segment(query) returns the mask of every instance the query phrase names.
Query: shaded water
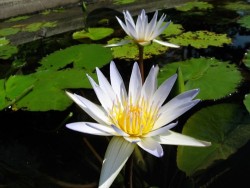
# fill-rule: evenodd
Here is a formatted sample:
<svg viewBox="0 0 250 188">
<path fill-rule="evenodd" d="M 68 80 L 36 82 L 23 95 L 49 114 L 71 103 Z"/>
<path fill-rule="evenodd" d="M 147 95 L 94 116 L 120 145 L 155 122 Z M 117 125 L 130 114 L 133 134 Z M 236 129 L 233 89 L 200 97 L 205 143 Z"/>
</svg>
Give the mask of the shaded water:
<svg viewBox="0 0 250 188">
<path fill-rule="evenodd" d="M 108 138 L 91 136 L 71 131 L 65 128 L 65 123 L 90 118 L 75 105 L 71 105 L 66 111 L 32 112 L 7 108 L 0 112 L 1 125 L 0 130 L 0 187 L 19 187 L 23 188 L 30 187 L 44 187 L 48 188 L 65 187 L 95 187 L 99 177 L 101 164 L 92 152 L 89 142 L 102 157 L 108 144 Z M 161 10 L 161 13 L 167 13 L 167 20 L 171 19 L 175 23 L 181 24 L 186 31 L 206 30 L 218 33 L 225 33 L 234 40 L 232 44 L 221 47 L 210 47 L 203 49 L 194 48 L 190 46 L 184 47 L 179 50 L 172 49 L 166 53 L 152 57 L 151 59 L 145 60 L 146 70 L 153 64 L 163 65 L 169 62 L 187 59 L 193 57 L 213 57 L 236 64 L 239 69 L 244 76 L 244 80 L 239 87 L 237 92 L 223 99 L 214 101 L 205 101 L 182 117 L 176 130 L 181 131 L 183 125 L 189 116 L 205 106 L 226 102 L 242 104 L 245 94 L 249 92 L 249 72 L 241 61 L 250 45 L 250 31 L 231 20 L 239 18 L 239 13 L 223 9 L 218 6 L 229 1 L 214 2 L 210 1 L 216 8 L 212 10 L 202 10 L 203 14 L 192 14 L 182 13 L 173 9 Z M 249 161 L 250 151 L 249 142 L 226 160 L 216 161 L 214 166 L 205 170 L 191 178 L 186 177 L 185 173 L 179 170 L 176 165 L 176 146 L 164 146 L 165 157 L 158 159 L 143 153 L 149 167 L 147 172 L 138 168 L 134 170 L 134 187 L 197 187 L 242 187 L 249 184 L 250 172 L 250 165 Z M 50 37 L 42 36 L 40 40 L 19 45 L 20 52 L 13 58 L 23 59 L 27 62 L 24 67 L 12 71 L 11 74 L 27 74 L 33 72 L 41 58 L 55 51 L 82 42 L 72 40 L 72 31 Z M 133 61 L 115 60 L 124 79 L 128 80 L 129 74 Z M 1 61 L 1 79 L 10 68 L 10 60 L 6 59 Z M 121 31 L 117 22 L 113 19 L 109 24 L 117 29 L 115 35 L 124 35 Z M 80 92 L 89 95 L 86 97 L 96 100 L 94 93 L 91 89 L 84 89 Z M 113 187 L 121 187 L 123 179 L 120 175 Z M 108 77 L 108 64 L 101 69 Z M 91 20 L 87 23 L 95 25 Z M 100 43 L 106 43 L 104 38 Z M 87 43 L 92 42 L 87 39 Z M 73 117 L 70 116 L 73 111 Z"/>
</svg>

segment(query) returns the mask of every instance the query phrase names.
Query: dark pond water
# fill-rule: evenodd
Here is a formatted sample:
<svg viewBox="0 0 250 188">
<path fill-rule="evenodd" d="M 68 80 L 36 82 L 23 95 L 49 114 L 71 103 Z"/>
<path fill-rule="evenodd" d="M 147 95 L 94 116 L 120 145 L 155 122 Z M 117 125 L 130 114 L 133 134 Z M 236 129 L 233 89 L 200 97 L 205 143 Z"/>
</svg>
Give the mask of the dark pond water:
<svg viewBox="0 0 250 188">
<path fill-rule="evenodd" d="M 72 188 L 97 187 L 101 167 L 101 163 L 91 149 L 103 157 L 109 142 L 108 138 L 81 134 L 65 128 L 65 123 L 82 120 L 86 120 L 90 118 L 75 105 L 72 105 L 63 111 L 57 111 L 33 112 L 9 107 L 0 111 L 0 187 L 21 188 L 55 188 L 59 187 Z M 160 11 L 167 14 L 167 19 L 179 24 L 187 31 L 207 30 L 217 33 L 223 33 L 233 39 L 232 44 L 226 44 L 221 47 L 195 48 L 191 46 L 183 47 L 179 50 L 172 49 L 166 53 L 159 55 L 155 55 L 145 61 L 146 73 L 153 63 L 163 65 L 169 62 L 184 60 L 194 57 L 214 57 L 222 61 L 229 61 L 237 66 L 244 78 L 237 91 L 220 100 L 209 100 L 204 102 L 180 118 L 180 122 L 176 131 L 181 131 L 188 117 L 204 107 L 225 102 L 242 104 L 245 94 L 249 93 L 250 88 L 248 68 L 241 62 L 250 46 L 250 30 L 235 21 L 240 16 L 250 13 L 250 9 L 241 11 L 236 8 L 231 10 L 222 8 L 225 3 L 237 1 L 209 1 L 214 7 L 213 9 L 195 10 L 187 12 L 178 11 L 174 8 Z M 203 170 L 191 177 L 187 177 L 184 172 L 178 169 L 176 162 L 176 146 L 164 146 L 164 157 L 158 159 L 145 153 L 143 155 L 148 167 L 147 171 L 134 167 L 134 187 L 157 187 L 164 188 L 209 187 L 213 188 L 222 187 L 246 187 L 250 186 L 249 180 L 250 176 L 250 144 L 248 142 L 225 160 L 216 160 L 212 166 Z M 12 71 L 6 76 L 32 73 L 39 66 L 37 62 L 45 56 L 57 50 L 83 43 L 72 39 L 73 31 L 49 37 L 45 37 L 36 41 L 20 45 L 18 54 L 1 61 L 1 78 L 5 77 L 10 68 L 10 63 L 15 59 L 21 59 L 26 62 L 25 66 Z M 133 61 L 122 60 L 117 58 L 115 61 L 124 79 L 128 79 Z M 75 90 L 87 94 L 87 98 L 96 99 L 93 90 L 89 89 Z M 111 22 L 109 26 L 117 29 L 114 35 L 124 35 L 121 31 L 117 22 Z M 123 176 L 119 175 L 112 187 L 123 187 Z M 101 68 L 108 77 L 109 64 Z M 103 44 L 110 39 L 106 38 L 97 42 Z M 85 43 L 94 42 L 86 39 Z"/>
</svg>

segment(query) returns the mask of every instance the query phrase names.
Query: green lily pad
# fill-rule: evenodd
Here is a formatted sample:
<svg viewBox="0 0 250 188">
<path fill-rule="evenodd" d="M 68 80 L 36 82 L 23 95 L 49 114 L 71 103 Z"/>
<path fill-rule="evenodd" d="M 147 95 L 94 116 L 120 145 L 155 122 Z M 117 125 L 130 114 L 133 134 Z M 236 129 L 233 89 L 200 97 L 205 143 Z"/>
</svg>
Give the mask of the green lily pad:
<svg viewBox="0 0 250 188">
<path fill-rule="evenodd" d="M 178 35 L 182 33 L 183 33 L 184 30 L 181 24 L 173 24 L 172 21 L 169 25 L 163 32 L 160 36 L 164 37 L 168 37 L 174 35 Z"/>
<path fill-rule="evenodd" d="M 243 11 L 247 11 L 250 10 L 250 4 L 246 2 L 240 1 L 236 1 L 238 2 L 229 2 L 224 5 L 223 8 L 234 11 L 241 11 L 239 10 Z"/>
<path fill-rule="evenodd" d="M 5 21 L 6 22 L 14 22 L 22 20 L 25 20 L 31 17 L 29 16 L 20 16 L 12 18 L 11 18 Z"/>
<path fill-rule="evenodd" d="M 185 84 L 186 91 L 187 90 L 198 88 L 201 90 L 197 97 L 204 100 L 210 100 L 219 99 L 229 95 L 235 92 L 237 87 L 240 83 L 242 79 L 241 73 L 234 64 L 230 64 L 227 62 L 221 62 L 215 59 L 199 58 L 192 58 L 192 59 L 180 62 L 170 63 L 161 68 L 158 79 L 159 79 L 159 82 L 162 82 L 175 73 L 179 67 L 181 68 Z"/>
<path fill-rule="evenodd" d="M 194 1 L 192 2 L 188 2 L 180 6 L 178 6 L 177 5 L 176 10 L 181 11 L 189 11 L 195 9 L 199 10 L 203 10 L 212 9 L 213 7 L 213 5 L 207 2 L 198 1 Z"/>
<path fill-rule="evenodd" d="M 17 47 L 10 44 L 5 45 L 1 45 L 0 43 L 0 59 L 8 59 L 18 52 L 18 48 Z"/>
<path fill-rule="evenodd" d="M 243 27 L 250 29 L 250 15 L 246 15 L 248 16 L 244 16 L 240 18 L 237 22 Z"/>
<path fill-rule="evenodd" d="M 168 40 L 172 43 L 177 44 L 181 46 L 186 46 L 190 45 L 196 48 L 206 48 L 209 46 L 215 46 L 220 47 L 224 45 L 222 44 L 229 44 L 232 42 L 231 38 L 227 37 L 227 35 L 225 34 L 217 34 L 213 32 L 205 31 L 199 31 L 193 32 L 189 31 L 175 37 L 169 39 L 171 40 Z"/>
<path fill-rule="evenodd" d="M 48 70 L 58 70 L 69 67 L 76 68 L 83 68 L 87 70 L 92 71 L 97 67 L 101 67 L 109 63 L 112 59 L 112 55 L 110 49 L 104 47 L 100 45 L 94 44 L 80 44 L 82 45 L 77 45 L 66 48 L 67 49 L 57 51 L 43 58 L 40 63 L 41 65 L 42 66 L 37 69 L 37 71 L 50 69 Z"/>
<path fill-rule="evenodd" d="M 5 29 L 0 29 L 0 38 L 2 36 L 6 36 L 13 35 L 19 32 L 21 30 L 18 28 L 3 28 Z"/>
<path fill-rule="evenodd" d="M 245 66 L 250 69 L 250 52 L 248 49 L 244 56 L 243 60 L 242 60 Z"/>
<path fill-rule="evenodd" d="M 40 30 L 42 28 L 50 28 L 55 27 L 57 26 L 57 22 L 55 21 L 53 22 L 38 22 L 30 24 L 23 28 L 23 31 L 32 32 L 34 32 Z"/>
<path fill-rule="evenodd" d="M 0 47 L 6 45 L 10 43 L 10 41 L 4 37 L 0 37 Z"/>
<path fill-rule="evenodd" d="M 250 113 L 250 94 L 246 94 L 245 97 L 244 101 L 243 102 L 245 106 L 249 113 Z"/>
<path fill-rule="evenodd" d="M 200 147 L 190 147 L 178 146 L 177 155 L 177 164 L 179 168 L 183 171 L 189 176 L 193 175 L 201 169 L 205 169 L 212 165 L 214 161 L 226 159 L 249 141 L 250 135 L 250 117 L 248 112 L 241 106 L 234 104 L 218 104 L 220 105 L 211 106 L 203 109 L 198 112 L 191 117 L 184 126 L 182 133 L 203 140 L 209 141 L 213 144 L 211 146 L 202 148 Z"/>
<path fill-rule="evenodd" d="M 73 39 L 80 40 L 78 39 L 90 38 L 92 40 L 99 40 L 104 38 L 112 34 L 115 31 L 111 28 L 88 28 L 88 31 L 82 30 L 83 31 L 78 31 L 73 33 Z"/>
<path fill-rule="evenodd" d="M 129 4 L 135 2 L 135 0 L 114 0 L 114 2 L 113 3 L 117 5 L 122 5 Z"/>
<path fill-rule="evenodd" d="M 68 70 L 56 71 L 49 70 L 45 71 L 41 71 L 33 74 L 22 76 L 13 76 L 9 78 L 6 82 L 5 87 L 7 89 L 0 94 L 0 98 L 1 104 L 0 109 L 6 108 L 6 104 L 15 102 L 15 109 L 23 109 L 31 111 L 37 111 L 60 110 L 65 110 L 68 106 L 72 104 L 72 100 L 66 95 L 64 89 L 75 88 L 90 88 L 89 82 L 86 76 L 86 71 L 82 70 L 72 69 L 66 69 Z M 32 86 L 32 88 L 27 92 L 26 90 Z"/>
</svg>

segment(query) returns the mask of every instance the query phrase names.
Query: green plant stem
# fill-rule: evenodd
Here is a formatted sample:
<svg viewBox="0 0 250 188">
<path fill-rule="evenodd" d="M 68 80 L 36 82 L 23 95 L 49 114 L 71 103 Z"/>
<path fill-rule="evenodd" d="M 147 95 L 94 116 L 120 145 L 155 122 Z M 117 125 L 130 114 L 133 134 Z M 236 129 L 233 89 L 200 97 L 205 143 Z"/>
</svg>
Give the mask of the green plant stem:
<svg viewBox="0 0 250 188">
<path fill-rule="evenodd" d="M 143 83 L 145 79 L 144 74 L 144 69 L 143 58 L 144 50 L 144 46 L 138 45 L 139 55 L 139 66 L 141 74 L 142 81 Z"/>
<path fill-rule="evenodd" d="M 133 152 L 132 154 L 129 158 L 126 164 L 125 173 L 125 187 L 128 188 L 132 188 L 133 186 L 132 179 L 133 181 Z"/>
</svg>

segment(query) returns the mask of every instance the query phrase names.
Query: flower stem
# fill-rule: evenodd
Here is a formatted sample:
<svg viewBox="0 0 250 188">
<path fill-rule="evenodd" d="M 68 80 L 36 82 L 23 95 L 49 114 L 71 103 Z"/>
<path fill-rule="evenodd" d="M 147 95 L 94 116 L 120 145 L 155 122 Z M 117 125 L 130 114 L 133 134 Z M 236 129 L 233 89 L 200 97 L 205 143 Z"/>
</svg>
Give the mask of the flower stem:
<svg viewBox="0 0 250 188">
<path fill-rule="evenodd" d="M 144 76 L 144 69 L 143 58 L 144 50 L 144 46 L 140 45 L 138 45 L 139 55 L 139 64 L 140 71 L 141 73 L 142 81 L 143 83 L 145 79 Z"/>
<path fill-rule="evenodd" d="M 133 152 L 132 154 L 129 158 L 126 164 L 125 173 L 125 187 L 128 188 L 133 188 L 133 182 L 132 184 L 133 176 Z"/>
</svg>

